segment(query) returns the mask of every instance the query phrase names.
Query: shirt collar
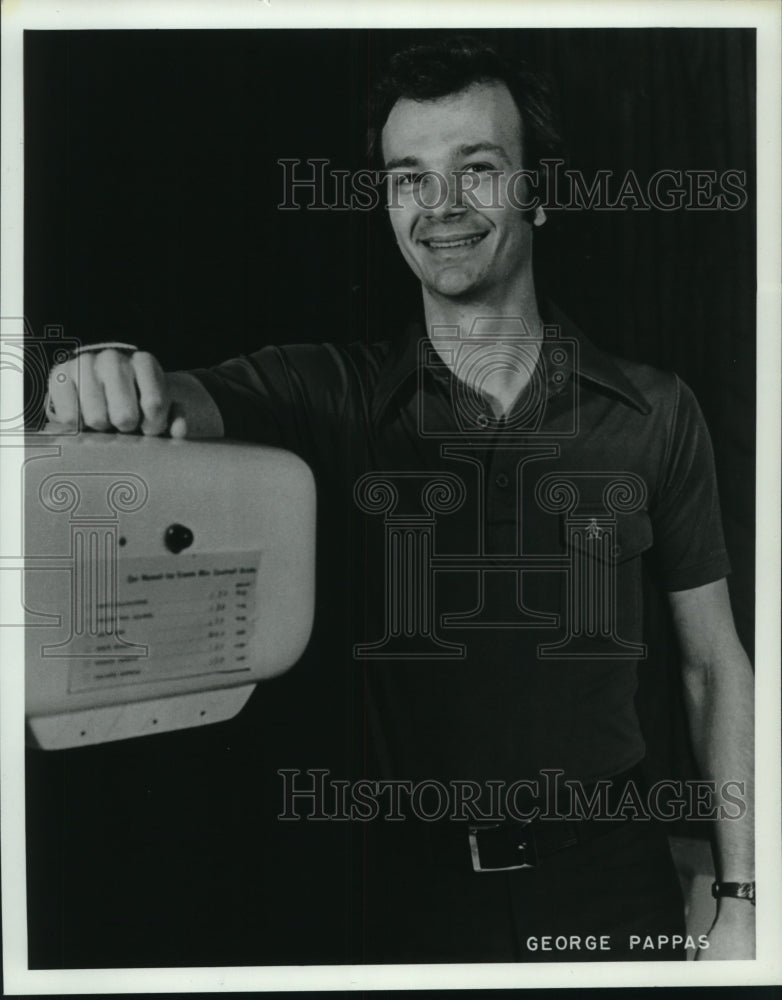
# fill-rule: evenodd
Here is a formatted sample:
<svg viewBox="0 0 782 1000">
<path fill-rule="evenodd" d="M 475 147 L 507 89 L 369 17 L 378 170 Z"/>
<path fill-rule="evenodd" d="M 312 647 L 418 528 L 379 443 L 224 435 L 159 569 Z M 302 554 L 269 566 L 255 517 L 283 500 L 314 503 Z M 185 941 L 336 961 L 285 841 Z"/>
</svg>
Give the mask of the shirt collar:
<svg viewBox="0 0 782 1000">
<path fill-rule="evenodd" d="M 558 326 L 564 339 L 573 339 L 578 347 L 577 376 L 603 391 L 617 396 L 624 402 L 645 414 L 651 413 L 651 406 L 645 397 L 624 374 L 613 359 L 594 345 L 556 305 L 547 302 L 543 304 L 542 312 L 545 326 Z M 419 345 L 427 336 L 423 320 L 417 319 L 407 325 L 402 341 L 389 355 L 382 368 L 372 403 L 372 418 L 378 420 L 393 397 L 407 387 L 415 384 L 419 368 Z M 435 379 L 447 380 L 450 376 L 450 370 L 434 352 L 430 352 L 425 366 Z M 558 338 L 544 339 L 542 351 L 549 353 L 556 347 Z"/>
</svg>

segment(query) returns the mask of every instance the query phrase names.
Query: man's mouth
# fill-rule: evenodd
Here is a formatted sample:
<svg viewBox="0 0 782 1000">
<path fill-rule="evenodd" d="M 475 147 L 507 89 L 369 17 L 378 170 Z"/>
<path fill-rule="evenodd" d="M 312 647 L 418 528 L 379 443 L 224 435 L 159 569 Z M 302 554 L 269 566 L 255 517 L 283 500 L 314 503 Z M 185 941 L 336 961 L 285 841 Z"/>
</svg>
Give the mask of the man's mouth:
<svg viewBox="0 0 782 1000">
<path fill-rule="evenodd" d="M 484 232 L 482 233 L 459 235 L 447 238 L 435 237 L 428 238 L 421 241 L 424 245 L 433 250 L 441 250 L 454 249 L 471 246 L 476 244 L 485 238 L 488 233 Z"/>
</svg>

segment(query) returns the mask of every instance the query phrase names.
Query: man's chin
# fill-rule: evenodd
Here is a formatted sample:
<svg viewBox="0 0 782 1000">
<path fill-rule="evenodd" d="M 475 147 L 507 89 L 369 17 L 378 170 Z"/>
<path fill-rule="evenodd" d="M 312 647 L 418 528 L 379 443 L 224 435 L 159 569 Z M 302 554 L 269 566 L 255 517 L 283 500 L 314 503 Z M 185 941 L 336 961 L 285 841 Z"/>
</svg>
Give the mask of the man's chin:
<svg viewBox="0 0 782 1000">
<path fill-rule="evenodd" d="M 449 268 L 436 274 L 428 284 L 431 291 L 441 296 L 461 300 L 473 298 L 480 290 L 480 282 L 476 274 L 460 268 Z"/>
</svg>

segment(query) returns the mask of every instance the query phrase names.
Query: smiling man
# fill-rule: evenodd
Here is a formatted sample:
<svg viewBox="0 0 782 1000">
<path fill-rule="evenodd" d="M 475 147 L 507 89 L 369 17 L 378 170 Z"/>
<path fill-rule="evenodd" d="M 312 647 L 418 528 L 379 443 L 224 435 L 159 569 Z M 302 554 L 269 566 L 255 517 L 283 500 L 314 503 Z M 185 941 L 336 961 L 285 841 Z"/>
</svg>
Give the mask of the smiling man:
<svg viewBox="0 0 782 1000">
<path fill-rule="evenodd" d="M 637 663 L 646 655 L 648 607 L 661 599 L 670 604 L 681 647 L 681 674 L 694 748 L 705 780 L 714 784 L 717 822 L 717 919 L 700 949 L 700 958 L 752 957 L 754 949 L 752 780 L 752 674 L 733 627 L 724 579 L 727 568 L 708 433 L 692 395 L 675 376 L 604 356 L 552 304 L 537 300 L 533 271 L 534 232 L 546 219 L 542 208 L 524 208 L 527 179 L 559 138 L 543 89 L 481 42 L 453 38 L 399 52 L 375 90 L 369 139 L 386 172 L 388 217 L 401 252 L 422 287 L 422 313 L 396 343 L 267 347 L 209 370 L 165 375 L 152 357 L 131 348 L 88 351 L 52 371 L 49 412 L 60 421 L 101 430 L 247 439 L 291 449 L 311 464 L 319 484 L 321 567 L 339 567 L 346 586 L 321 588 L 320 599 L 344 629 L 341 664 L 358 679 L 347 739 L 360 749 L 356 777 L 327 808 L 306 774 L 286 788 L 320 815 L 362 822 L 360 899 L 355 911 L 363 961 L 504 961 L 681 959 L 686 941 L 681 894 L 664 833 L 644 783 L 644 743 L 634 705 Z M 723 790 L 732 781 L 742 786 L 741 809 L 728 811 Z"/>
<path fill-rule="evenodd" d="M 518 181 L 523 178 L 521 114 L 506 84 L 489 77 L 431 102 L 401 97 L 392 107 L 379 137 L 385 169 L 388 173 L 390 219 L 400 251 L 421 283 L 428 330 L 440 326 L 457 331 L 458 356 L 463 365 L 458 377 L 475 370 L 475 353 L 464 344 L 477 319 L 482 320 L 481 334 L 506 345 L 519 356 L 515 365 L 499 364 L 481 384 L 501 414 L 519 397 L 535 364 L 542 328 L 535 295 L 532 264 L 532 225 L 541 225 L 546 219 L 541 207 L 534 210 L 532 223 L 519 208 Z M 454 349 L 454 343 L 442 337 L 434 342 L 440 353 Z M 527 338 L 519 339 L 519 322 L 523 323 Z M 488 347 L 484 339 L 476 350 L 483 351 Z"/>
<path fill-rule="evenodd" d="M 521 119 L 506 85 L 494 82 L 475 83 L 460 93 L 429 102 L 401 99 L 393 106 L 382 132 L 382 150 L 389 181 L 397 192 L 390 218 L 401 252 L 423 286 L 427 308 L 454 302 L 486 303 L 497 315 L 515 315 L 521 310 L 537 316 L 532 281 L 532 234 L 524 216 L 512 203 L 507 187 L 523 168 Z M 479 182 L 467 184 L 464 174 L 473 173 Z M 539 225 L 545 217 L 539 208 L 535 217 Z"/>
<path fill-rule="evenodd" d="M 382 131 L 382 151 L 391 191 L 389 197 L 391 222 L 401 253 L 421 283 L 428 328 L 449 327 L 458 332 L 457 341 L 460 346 L 478 318 L 490 322 L 481 329 L 496 343 L 506 342 L 523 356 L 517 365 L 499 365 L 481 385 L 500 413 L 509 408 L 521 393 L 534 366 L 542 329 L 535 296 L 532 265 L 532 226 L 515 204 L 515 185 L 523 170 L 521 118 L 507 86 L 497 81 L 475 82 L 462 91 L 428 103 L 402 98 L 393 106 Z M 475 370 L 475 352 L 463 348 L 458 353 L 464 368 L 454 373 L 463 379 L 465 371 Z M 453 340 L 434 341 L 440 351 L 454 349 Z M 534 211 L 534 226 L 546 221 L 541 207 Z M 519 341 L 519 320 L 523 321 L 529 339 Z M 484 339 L 476 350 L 485 351 L 487 345 Z"/>
</svg>

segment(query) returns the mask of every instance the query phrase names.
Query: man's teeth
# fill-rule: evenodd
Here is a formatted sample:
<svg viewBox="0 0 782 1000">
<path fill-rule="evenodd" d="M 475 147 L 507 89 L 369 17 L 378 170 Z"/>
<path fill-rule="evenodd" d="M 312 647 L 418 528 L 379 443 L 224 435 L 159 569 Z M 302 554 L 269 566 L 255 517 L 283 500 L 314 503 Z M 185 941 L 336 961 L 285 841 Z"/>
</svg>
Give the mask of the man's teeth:
<svg viewBox="0 0 782 1000">
<path fill-rule="evenodd" d="M 452 240 L 447 240 L 431 239 L 426 241 L 431 248 L 452 248 L 470 245 L 482 240 L 485 234 L 477 234 L 477 235 L 460 239 Z"/>
</svg>

